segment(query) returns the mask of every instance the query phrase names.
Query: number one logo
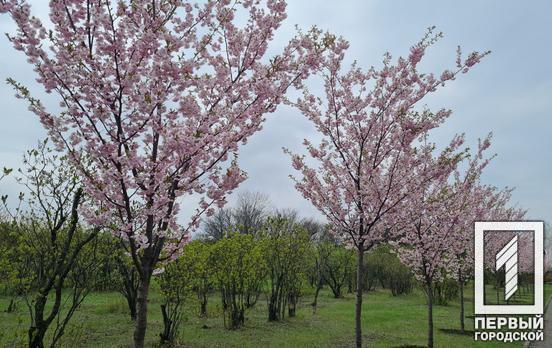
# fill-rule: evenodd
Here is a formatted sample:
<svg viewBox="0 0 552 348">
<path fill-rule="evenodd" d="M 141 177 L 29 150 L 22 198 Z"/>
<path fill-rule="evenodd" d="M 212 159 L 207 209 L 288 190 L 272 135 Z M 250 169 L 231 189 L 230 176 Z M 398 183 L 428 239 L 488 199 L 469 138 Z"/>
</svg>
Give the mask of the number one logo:
<svg viewBox="0 0 552 348">
<path fill-rule="evenodd" d="M 512 238 L 504 248 L 496 255 L 496 271 L 498 271 L 501 267 L 505 266 L 505 300 L 507 300 L 517 291 L 518 277 L 518 237 L 517 235 Z"/>
</svg>

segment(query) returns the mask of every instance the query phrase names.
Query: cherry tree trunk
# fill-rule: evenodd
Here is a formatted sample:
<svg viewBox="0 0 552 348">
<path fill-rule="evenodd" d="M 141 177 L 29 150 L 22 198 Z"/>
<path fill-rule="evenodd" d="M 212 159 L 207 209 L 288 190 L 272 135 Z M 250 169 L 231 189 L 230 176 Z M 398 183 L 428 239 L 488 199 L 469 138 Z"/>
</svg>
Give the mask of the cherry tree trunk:
<svg viewBox="0 0 552 348">
<path fill-rule="evenodd" d="M 460 293 L 460 329 L 462 334 L 465 333 L 465 320 L 464 315 L 465 311 L 464 306 L 464 283 L 462 278 L 461 277 L 459 281 Z"/>
<path fill-rule="evenodd" d="M 135 326 L 134 335 L 134 344 L 135 348 L 143 348 L 144 346 L 145 337 L 147 326 L 147 305 L 150 281 L 151 275 L 151 271 L 149 267 L 144 267 L 143 272 L 144 274 L 140 277 L 140 281 L 138 289 L 136 304 L 137 304 L 137 309 Z"/>
<path fill-rule="evenodd" d="M 130 314 L 131 320 L 136 320 L 137 313 L 136 306 L 137 308 L 136 297 L 132 296 L 131 296 L 127 296 L 126 298 Z"/>
<path fill-rule="evenodd" d="M 432 284 L 429 284 L 427 288 L 428 304 L 428 343 L 427 347 L 429 348 L 433 348 L 434 346 L 433 323 L 433 289 Z"/>
<path fill-rule="evenodd" d="M 362 307 L 363 285 L 363 263 L 364 251 L 362 247 L 357 250 L 357 284 L 356 293 L 355 316 L 355 340 L 357 348 L 362 348 L 362 328 L 361 315 Z"/>
</svg>

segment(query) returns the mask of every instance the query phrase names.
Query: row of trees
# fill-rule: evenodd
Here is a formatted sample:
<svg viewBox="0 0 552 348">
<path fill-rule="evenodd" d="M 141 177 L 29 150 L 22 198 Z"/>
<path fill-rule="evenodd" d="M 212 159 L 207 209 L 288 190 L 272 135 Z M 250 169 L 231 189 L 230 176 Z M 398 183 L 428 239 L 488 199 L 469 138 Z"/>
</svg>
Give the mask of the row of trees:
<svg viewBox="0 0 552 348">
<path fill-rule="evenodd" d="M 189 239 L 189 232 L 198 227 L 201 216 L 225 204 L 225 197 L 247 177 L 235 160 L 239 145 L 261 129 L 266 115 L 274 111 L 289 88 L 300 88 L 309 75 L 319 70 L 322 61 L 339 55 L 349 46 L 346 41 L 315 28 L 306 33 L 300 32 L 273 56 L 268 53 L 269 44 L 286 17 L 286 4 L 284 0 L 248 1 L 212 1 L 191 3 L 179 0 L 99 1 L 84 0 L 50 1 L 50 23 L 45 24 L 31 13 L 31 7 L 27 0 L 0 0 L 0 14 L 7 13 L 16 25 L 16 31 L 8 36 L 15 49 L 21 51 L 32 66 L 45 90 L 59 96 L 59 109 L 50 111 L 22 85 L 10 79 L 18 97 L 27 101 L 57 147 L 63 150 L 82 179 L 90 203 L 82 206 L 82 214 L 88 225 L 110 231 L 122 240 L 138 276 L 137 307 L 134 341 L 135 347 L 142 348 L 147 327 L 147 307 L 151 277 L 160 263 L 176 259 Z M 186 209 L 192 217 L 188 226 L 179 226 L 176 218 L 180 209 L 178 198 L 191 194 L 199 195 L 199 204 Z"/>
<path fill-rule="evenodd" d="M 407 229 L 389 244 L 373 249 L 363 261 L 363 282 L 359 287 L 354 272 L 357 267 L 355 255 L 330 226 L 299 218 L 294 211 L 272 211 L 267 197 L 254 193 L 240 194 L 235 208 L 221 209 L 205 223 L 202 234 L 185 246 L 182 256 L 159 270 L 158 280 L 165 300 L 161 307 L 165 330 L 160 334 L 162 342 L 173 342 L 182 320 L 183 307 L 192 293 L 197 299 L 199 316 L 206 316 L 209 298 L 214 293 L 219 292 L 226 328 L 237 329 L 244 324 L 247 309 L 253 308 L 263 294 L 267 304 L 267 320 L 273 321 L 295 316 L 298 301 L 308 287 L 313 291 L 312 307 L 315 313 L 320 290 L 325 286 L 338 298 L 355 290 L 368 291 L 378 286 L 390 289 L 395 296 L 411 292 L 415 284 L 414 274 L 428 296 L 430 319 L 434 295 L 440 304 L 445 304 L 460 291 L 461 306 L 460 327 L 464 331 L 463 286 L 472 277 L 468 253 L 461 254 L 455 250 L 463 265 L 441 249 L 423 265 L 435 266 L 435 273 L 425 274 L 426 269 L 411 255 L 419 250 L 405 242 Z M 74 312 L 91 291 L 119 291 L 126 299 L 131 319 L 136 320 L 138 277 L 120 239 L 88 229 L 77 221 L 64 222 L 66 212 L 73 212 L 75 202 L 71 197 L 78 186 L 66 158 L 60 157 L 44 141 L 24 156 L 25 168 L 18 171 L 17 180 L 29 190 L 29 196 L 20 195 L 20 204 L 15 210 L 9 209 L 5 197 L 2 212 L 2 255 L 0 262 L 3 266 L 3 291 L 14 298 L 6 311 L 14 311 L 18 299 L 23 299 L 30 313 L 29 346 L 42 346 L 46 340 L 53 346 L 60 340 Z M 511 218 L 520 218 L 524 212 L 503 206 L 509 201 L 510 189 L 492 195 L 484 194 L 486 206 L 480 210 Z M 533 248 L 521 248 L 520 263 L 522 272 L 530 273 L 533 268 L 523 260 L 532 258 L 526 252 Z M 486 243 L 500 247 L 509 237 L 498 233 L 499 240 L 490 238 Z M 493 263 L 486 264 L 497 282 L 497 289 L 501 279 Z M 44 313 L 47 303 L 54 294 L 51 312 Z M 229 217 L 226 224 L 215 224 L 221 216 Z M 247 227 L 235 221 L 256 221 Z M 417 235 L 423 240 L 423 232 L 420 228 Z M 474 159 L 469 167 L 477 167 Z M 11 171 L 6 169 L 3 176 L 9 175 Z M 442 242 L 454 242 L 452 238 Z"/>
<path fill-rule="evenodd" d="M 137 306 L 138 276 L 120 238 L 98 232 L 77 220 L 75 210 L 86 201 L 78 190 L 79 182 L 66 158 L 57 154 L 43 140 L 36 149 L 28 151 L 24 158 L 25 167 L 19 170 L 15 179 L 29 191 L 27 195 L 21 194 L 19 203 L 15 209 L 9 207 L 7 197 L 3 199 L 0 243 L 2 272 L 2 293 L 13 298 L 6 311 L 14 312 L 22 300 L 29 311 L 30 323 L 28 331 L 29 346 L 57 346 L 74 313 L 91 291 L 119 291 L 126 299 L 131 319 L 136 320 Z M 216 220 L 218 214 L 233 215 L 239 214 L 247 221 L 259 216 L 257 227 L 248 229 L 241 225 L 226 225 L 219 239 L 209 235 L 209 221 L 199 239 L 187 244 L 181 257 L 160 269 L 158 279 L 165 301 L 161 307 L 165 330 L 160 334 L 163 342 L 173 341 L 182 318 L 183 305 L 193 293 L 199 303 L 198 314 L 206 317 L 209 296 L 214 292 L 220 293 L 226 328 L 236 329 L 244 325 L 246 310 L 254 306 L 263 293 L 267 303 L 267 320 L 275 321 L 295 316 L 298 300 L 310 284 L 315 293 L 312 305 L 315 312 L 319 292 L 323 286 L 328 286 L 336 298 L 342 297 L 345 291 L 353 292 L 355 260 L 351 251 L 330 233 L 328 227 L 311 220 L 300 219 L 294 211 L 272 212 L 268 210 L 267 198 L 257 194 L 240 195 L 236 209 L 219 211 L 211 220 Z M 367 276 L 371 283 L 367 289 L 373 289 L 375 282 L 396 289 L 387 283 L 394 267 L 405 275 L 403 282 L 411 282 L 411 276 L 391 253 L 374 254 L 373 264 L 367 269 L 380 269 L 376 274 Z M 6 169 L 3 176 L 10 175 L 11 171 Z M 395 294 L 407 292 L 404 288 Z"/>
<path fill-rule="evenodd" d="M 337 236 L 347 241 L 357 254 L 357 284 L 363 284 L 364 254 L 383 244 L 391 244 L 401 260 L 424 286 L 428 305 L 428 347 L 433 347 L 433 306 L 436 284 L 448 277 L 459 279 L 461 290 L 473 271 L 473 223 L 477 220 L 516 220 L 524 217 L 524 210 L 510 207 L 510 190 L 482 184 L 480 180 L 483 171 L 494 156 L 484 155 L 491 144 L 491 135 L 479 141 L 477 150 L 473 153 L 464 145 L 464 135 L 456 135 L 443 150 L 437 151 L 437 145 L 429 141 L 429 132 L 443 123 L 451 114 L 451 110 L 432 111 L 426 107 L 416 108 L 426 96 L 468 71 L 490 52 L 473 52 L 464 59 L 458 47 L 455 68 L 443 71 L 439 76 L 418 72 L 418 66 L 427 51 L 442 35 L 429 28 L 427 34 L 411 48 L 408 57 L 393 62 L 390 54 L 384 55 L 383 68 L 363 70 L 354 63 L 349 70 L 343 69 L 343 57 L 326 62 L 322 65 L 324 93 L 317 95 L 304 88 L 303 96 L 290 104 L 298 108 L 315 126 L 323 138 L 318 145 L 308 139 L 304 139 L 307 155 L 296 154 L 286 149 L 299 176 L 293 178 L 296 189 L 326 217 Z M 358 286 L 356 302 L 356 347 L 362 347 L 361 317 L 363 290 Z M 495 241 L 489 236 L 485 243 L 501 245 L 504 237 L 498 236 Z M 526 247 L 524 259 L 531 259 Z M 462 327 L 464 331 L 462 295 Z"/>
<path fill-rule="evenodd" d="M 484 139 L 471 159 L 459 135 L 439 154 L 428 140 L 428 132 L 442 124 L 452 112 L 418 107 L 426 96 L 468 71 L 489 53 L 473 52 L 464 58 L 458 48 L 456 66 L 437 75 L 417 71 L 427 49 L 442 35 L 432 29 L 411 49 L 408 57 L 395 60 L 386 53 L 382 68 L 343 67 L 347 41 L 315 28 L 306 33 L 300 32 L 276 55 L 268 56 L 267 46 L 286 17 L 284 1 L 210 1 L 194 4 L 178 0 L 102 1 L 80 0 L 50 1 L 50 26 L 33 16 L 27 0 L 0 0 L 0 12 L 9 14 L 18 28 L 9 38 L 15 49 L 24 53 L 46 91 L 58 94 L 61 108 L 50 111 L 23 86 L 10 78 L 18 97 L 27 101 L 57 147 L 64 150 L 69 169 L 83 179 L 62 189 L 53 179 L 49 195 L 36 191 L 32 198 L 42 223 L 12 219 L 26 230 L 39 226 L 46 228 L 49 238 L 38 243 L 50 246 L 52 250 L 35 258 L 47 268 L 37 282 L 30 339 L 32 347 L 42 346 L 45 329 L 53 322 L 58 306 L 44 318 L 44 303 L 52 290 L 57 298 L 82 253 L 93 245 L 99 230 L 111 232 L 122 255 L 121 269 L 126 268 L 126 292 L 136 304 L 134 346 L 143 348 L 147 322 L 147 304 L 153 272 L 179 257 L 203 214 L 211 215 L 246 177 L 235 159 L 239 145 L 262 128 L 263 118 L 285 100 L 312 121 L 324 139 L 317 145 L 305 139 L 308 154 L 317 166 L 311 167 L 305 156 L 292 154 L 292 165 L 299 173 L 296 188 L 326 217 L 338 239 L 356 251 L 356 284 L 365 284 L 364 255 L 383 244 L 392 244 L 405 265 L 424 283 L 428 299 L 428 347 L 433 347 L 432 305 L 434 284 L 445 275 L 468 279 L 470 271 L 471 222 L 479 218 L 520 217 L 522 212 L 507 209 L 506 193 L 478 183 L 487 161 L 481 157 L 490 140 Z M 269 270 L 272 302 L 271 318 L 279 318 L 286 304 L 296 303 L 289 279 Z M 243 317 L 239 304 L 248 302 L 220 279 L 230 323 Z M 199 205 L 186 208 L 192 216 L 190 224 L 181 227 L 176 221 L 180 196 L 199 194 Z M 242 258 L 238 244 L 250 242 L 246 238 L 238 242 L 227 237 L 218 257 Z M 356 347 L 361 347 L 362 286 L 356 286 Z M 267 233 L 274 242 L 274 256 L 287 246 L 299 253 L 301 245 L 289 244 L 288 236 Z M 322 95 L 311 93 L 303 84 L 310 75 L 322 76 L 324 88 Z M 285 99 L 286 91 L 293 86 L 304 94 L 296 101 Z M 267 229 L 292 228 L 286 220 L 269 223 Z M 165 308 L 167 322 L 177 322 L 172 310 Z M 236 228 L 255 227 L 255 219 Z M 298 267 L 282 261 L 281 267 Z M 52 205 L 44 205 L 45 198 L 52 199 Z M 231 268 L 222 278 L 236 273 Z"/>
<path fill-rule="evenodd" d="M 254 306 L 263 292 L 266 296 L 268 312 L 267 317 L 269 321 L 276 321 L 284 318 L 287 314 L 291 317 L 295 316 L 297 302 L 305 285 L 309 251 L 309 237 L 307 231 L 298 224 L 281 216 L 270 217 L 261 230 L 254 235 L 229 231 L 227 236 L 215 242 L 197 240 L 188 244 L 182 257 L 167 266 L 161 275 L 161 287 L 169 303 L 173 302 L 172 308 L 176 311 L 181 308 L 178 304 L 185 299 L 179 296 L 171 296 L 172 293 L 186 289 L 196 294 L 200 304 L 199 315 L 204 317 L 207 313 L 208 294 L 218 288 L 222 302 L 226 328 L 237 329 L 244 324 L 246 310 Z"/>
</svg>

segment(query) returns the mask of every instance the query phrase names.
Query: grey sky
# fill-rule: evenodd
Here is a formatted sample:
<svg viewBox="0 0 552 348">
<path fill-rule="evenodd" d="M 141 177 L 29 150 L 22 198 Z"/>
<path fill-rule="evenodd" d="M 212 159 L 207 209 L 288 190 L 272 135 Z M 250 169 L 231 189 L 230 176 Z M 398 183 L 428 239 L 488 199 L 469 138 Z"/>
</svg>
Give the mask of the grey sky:
<svg viewBox="0 0 552 348">
<path fill-rule="evenodd" d="M 470 72 L 439 91 L 427 100 L 428 106 L 453 108 L 454 113 L 444 126 L 433 133 L 433 140 L 441 144 L 448 142 L 455 133 L 465 132 L 469 144 L 475 146 L 477 139 L 492 131 L 494 135 L 492 151 L 499 154 L 484 174 L 483 181 L 500 187 L 515 186 L 514 200 L 529 211 L 528 218 L 552 221 L 552 206 L 549 201 L 552 191 L 549 181 L 552 164 L 552 136 L 552 66 L 550 62 L 552 51 L 551 19 L 552 1 L 469 1 L 455 2 L 433 1 L 295 1 L 288 3 L 288 18 L 271 47 L 282 47 L 293 33 L 295 23 L 305 30 L 314 24 L 349 39 L 351 46 L 347 58 L 358 61 L 361 66 L 380 65 L 382 53 L 388 50 L 396 57 L 407 54 L 409 46 L 420 38 L 428 26 L 436 25 L 446 36 L 429 51 L 422 67 L 425 71 L 438 72 L 454 64 L 456 46 L 460 44 L 466 53 L 473 50 L 493 50 L 492 54 Z M 296 192 L 288 176 L 291 172 L 289 159 L 282 153 L 282 146 L 301 152 L 302 138 L 315 136 L 313 127 L 296 110 L 281 106 L 274 114 L 269 115 L 263 131 L 255 135 L 240 153 L 240 163 L 250 177 L 239 189 L 265 192 L 276 207 L 298 209 L 303 216 L 318 216 L 315 209 Z M 0 166 L 19 167 L 23 151 L 33 146 L 45 134 L 35 116 L 28 111 L 25 103 L 14 98 L 12 90 L 5 83 L 0 83 L 1 108 L 0 117 Z M 33 94 L 44 99 L 45 104 L 56 106 L 55 98 L 44 96 L 23 56 L 12 49 L 3 35 L 0 39 L 0 81 L 12 77 L 30 87 Z M 12 179 L 0 183 L 0 191 L 14 194 L 17 190 Z M 0 33 L 14 30 L 7 17 L 0 16 Z M 42 17 L 46 14 L 46 1 L 30 1 L 37 6 L 35 12 Z M 182 220 L 188 215 L 183 204 Z"/>
</svg>

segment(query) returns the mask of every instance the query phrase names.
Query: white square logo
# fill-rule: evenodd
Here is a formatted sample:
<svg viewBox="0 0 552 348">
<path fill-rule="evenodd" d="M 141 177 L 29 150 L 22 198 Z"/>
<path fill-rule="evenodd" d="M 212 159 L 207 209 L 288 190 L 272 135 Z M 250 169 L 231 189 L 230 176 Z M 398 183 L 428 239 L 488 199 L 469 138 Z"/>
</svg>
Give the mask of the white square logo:
<svg viewBox="0 0 552 348">
<path fill-rule="evenodd" d="M 475 315 L 494 314 L 505 314 L 520 315 L 529 314 L 536 315 L 543 314 L 543 222 L 519 221 L 477 221 L 475 225 Z M 533 233 L 534 249 L 534 302 L 530 305 L 491 305 L 485 304 L 485 283 L 484 279 L 485 259 L 485 252 L 492 252 L 497 255 L 490 255 L 495 262 L 495 271 L 504 268 L 504 297 L 507 301 L 518 289 L 518 235 L 511 232 L 524 232 Z M 507 243 L 499 250 L 489 250 L 485 244 L 485 232 L 502 233 L 508 233 Z"/>
</svg>

